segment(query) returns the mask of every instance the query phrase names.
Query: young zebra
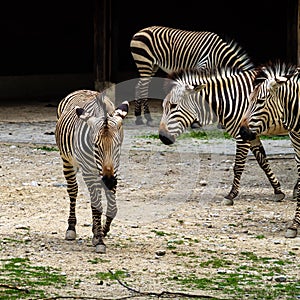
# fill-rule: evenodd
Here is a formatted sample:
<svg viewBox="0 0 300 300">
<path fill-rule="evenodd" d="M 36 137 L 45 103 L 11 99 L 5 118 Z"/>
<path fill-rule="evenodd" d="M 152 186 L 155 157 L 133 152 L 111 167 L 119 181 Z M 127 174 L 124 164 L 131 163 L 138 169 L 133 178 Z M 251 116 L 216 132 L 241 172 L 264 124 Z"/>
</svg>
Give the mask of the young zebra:
<svg viewBox="0 0 300 300">
<path fill-rule="evenodd" d="M 56 142 L 63 162 L 63 171 L 67 184 L 67 190 L 70 200 L 70 208 L 68 222 L 68 226 L 65 238 L 73 241 L 76 237 L 76 215 L 75 210 L 78 187 L 76 177 L 76 173 L 80 167 L 84 180 L 88 188 L 90 195 L 93 224 L 93 243 L 97 253 L 106 253 L 106 248 L 103 239 L 110 230 L 110 225 L 117 212 L 116 199 L 115 195 L 117 184 L 117 180 L 121 150 L 121 146 L 123 141 L 123 130 L 122 121 L 127 114 L 129 105 L 128 102 L 123 102 L 119 107 L 115 109 L 114 105 L 103 93 L 87 90 L 78 90 L 66 96 L 58 105 L 57 114 L 58 118 L 55 131 Z M 103 211 L 101 200 L 101 191 L 104 189 L 107 201 L 106 221 L 102 228 L 101 219 Z"/>
<path fill-rule="evenodd" d="M 130 44 L 131 53 L 139 73 L 140 78 L 136 87 L 135 102 L 135 113 L 137 125 L 143 124 L 141 113 L 143 105 L 144 115 L 147 121 L 147 125 L 152 126 L 152 119 L 148 103 L 148 89 L 151 78 L 157 73 L 158 69 L 160 69 L 167 73 L 178 70 L 182 68 L 188 68 L 211 69 L 217 66 L 231 67 L 245 70 L 254 66 L 243 49 L 234 41 L 227 42 L 214 32 L 200 31 L 190 31 L 160 26 L 152 26 L 140 30 L 133 35 Z"/>
<path fill-rule="evenodd" d="M 294 191 L 294 196 L 297 201 L 295 216 L 291 224 L 288 228 L 285 235 L 288 238 L 293 238 L 297 236 L 297 231 L 300 226 L 300 136 L 300 116 L 299 109 L 300 105 L 299 101 L 300 91 L 300 75 L 299 71 L 295 65 L 291 65 L 281 62 L 277 62 L 263 67 L 259 75 L 259 82 L 252 94 L 251 94 L 249 107 L 242 120 L 240 130 L 240 134 L 243 139 L 247 141 L 257 138 L 257 136 L 269 131 L 273 127 L 278 128 L 283 127 L 288 131 L 295 153 L 295 160 L 297 165 L 298 175 L 298 179 Z"/>
<path fill-rule="evenodd" d="M 214 70 L 205 71 L 197 69 L 188 69 L 175 72 L 169 76 L 170 80 L 170 91 L 165 98 L 163 102 L 163 112 L 159 128 L 159 136 L 162 142 L 168 145 L 174 143 L 177 137 L 187 129 L 196 118 L 204 125 L 218 122 L 230 135 L 236 139 L 236 152 L 234 170 L 234 177 L 231 189 L 228 195 L 224 197 L 223 204 L 228 205 L 233 205 L 233 199 L 239 194 L 240 180 L 245 164 L 249 149 L 252 151 L 258 163 L 265 173 L 274 189 L 275 196 L 275 200 L 279 201 L 283 199 L 285 195 L 280 188 L 280 184 L 270 167 L 262 143 L 258 137 L 254 141 L 248 142 L 243 141 L 239 135 L 239 127 L 241 119 L 247 108 L 248 104 L 248 98 L 254 87 L 254 81 L 257 75 L 257 70 L 252 68 L 248 70 L 238 70 L 230 68 L 217 68 Z"/>
</svg>

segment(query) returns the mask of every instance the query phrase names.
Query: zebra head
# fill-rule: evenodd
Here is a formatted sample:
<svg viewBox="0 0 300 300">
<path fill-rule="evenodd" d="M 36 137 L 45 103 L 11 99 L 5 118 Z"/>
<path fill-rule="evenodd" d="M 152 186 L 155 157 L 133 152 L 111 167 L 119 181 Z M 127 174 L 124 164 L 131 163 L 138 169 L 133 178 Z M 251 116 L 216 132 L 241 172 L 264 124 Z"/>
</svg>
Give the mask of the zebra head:
<svg viewBox="0 0 300 300">
<path fill-rule="evenodd" d="M 102 181 L 109 190 L 115 190 L 117 183 L 117 175 L 121 152 L 121 147 L 124 135 L 123 130 L 123 120 L 127 115 L 129 107 L 129 103 L 125 101 L 112 112 L 111 114 L 107 113 L 103 116 L 97 117 L 93 116 L 80 107 L 75 108 L 78 117 L 87 123 L 87 125 L 91 128 L 93 148 L 94 161 L 95 161 L 97 168 L 102 177 Z M 105 108 L 104 111 L 108 111 Z"/>
<path fill-rule="evenodd" d="M 174 80 L 168 80 L 170 91 L 162 102 L 163 112 L 159 128 L 159 137 L 162 142 L 167 145 L 173 144 L 178 136 L 182 133 L 196 121 L 201 123 L 199 111 L 201 110 L 199 103 L 199 99 L 201 98 L 200 91 L 207 85 L 194 82 L 195 81 L 190 82 L 187 80 L 180 80 L 185 78 L 180 78 L 182 72 L 180 72 L 175 75 L 179 77 Z"/>
<path fill-rule="evenodd" d="M 265 134 L 284 134 L 288 132 L 281 129 L 289 127 L 288 107 L 290 106 L 286 102 L 293 94 L 298 99 L 299 96 L 297 92 L 290 90 L 296 79 L 296 85 L 298 85 L 298 70 L 295 66 L 277 62 L 277 63 L 268 65 L 261 68 L 256 78 L 254 90 L 250 95 L 248 108 L 242 119 L 240 127 L 240 134 L 243 140 L 247 141 L 256 139 L 256 135 Z M 290 95 L 287 95 L 288 91 L 290 91 Z"/>
</svg>

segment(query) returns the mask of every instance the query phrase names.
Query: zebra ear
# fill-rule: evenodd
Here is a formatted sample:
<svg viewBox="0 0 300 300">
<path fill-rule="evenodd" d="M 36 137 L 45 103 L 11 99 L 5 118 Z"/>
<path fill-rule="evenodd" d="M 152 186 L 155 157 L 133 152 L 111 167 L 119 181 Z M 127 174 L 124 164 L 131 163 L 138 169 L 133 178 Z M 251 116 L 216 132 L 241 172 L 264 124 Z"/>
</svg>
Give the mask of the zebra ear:
<svg viewBox="0 0 300 300">
<path fill-rule="evenodd" d="M 271 80 L 270 81 L 268 84 L 268 90 L 270 91 L 274 91 L 282 85 L 289 79 L 286 77 L 278 76 L 280 77 L 277 77 Z"/>
<path fill-rule="evenodd" d="M 127 101 L 125 101 L 121 103 L 116 109 L 114 113 L 114 116 L 119 116 L 123 119 L 125 118 L 128 113 L 129 109 L 129 102 Z"/>
<path fill-rule="evenodd" d="M 199 84 L 201 85 L 194 86 L 194 91 L 197 92 L 198 92 L 205 88 L 207 86 L 204 84 Z"/>
<path fill-rule="evenodd" d="M 88 113 L 82 108 L 78 106 L 75 107 L 75 108 L 77 116 L 84 121 L 88 123 L 87 124 L 90 126 L 93 126 L 95 123 L 97 119 L 96 117 L 92 116 Z"/>
</svg>

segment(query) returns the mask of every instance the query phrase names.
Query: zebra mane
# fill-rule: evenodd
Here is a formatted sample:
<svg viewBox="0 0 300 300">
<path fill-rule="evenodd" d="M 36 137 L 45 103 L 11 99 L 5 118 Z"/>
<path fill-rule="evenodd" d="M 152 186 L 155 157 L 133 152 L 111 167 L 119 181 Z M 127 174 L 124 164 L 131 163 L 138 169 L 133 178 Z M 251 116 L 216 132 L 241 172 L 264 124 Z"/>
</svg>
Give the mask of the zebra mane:
<svg viewBox="0 0 300 300">
<path fill-rule="evenodd" d="M 181 69 L 170 73 L 165 81 L 164 87 L 166 92 L 170 91 L 176 82 L 184 84 L 187 84 L 195 86 L 201 84 L 200 80 L 203 81 L 207 81 L 213 78 L 216 78 L 224 76 L 230 76 L 241 73 L 245 71 L 238 69 L 233 69 L 229 67 L 218 67 L 211 69 L 203 69 L 195 68 Z"/>
<path fill-rule="evenodd" d="M 283 62 L 279 60 L 273 61 L 275 62 L 270 61 L 263 65 L 261 65 L 257 68 L 258 72 L 254 82 L 255 85 L 258 85 L 268 79 L 282 77 L 290 77 L 294 75 L 299 76 L 299 72 L 297 72 L 298 69 L 296 65 L 289 63 Z"/>
<path fill-rule="evenodd" d="M 96 102 L 98 106 L 100 114 L 101 115 L 105 118 L 107 118 L 107 114 L 112 115 L 115 109 L 115 107 L 113 103 L 111 101 L 106 95 L 105 91 L 101 92 L 96 96 Z"/>
<path fill-rule="evenodd" d="M 254 68 L 254 64 L 245 49 L 243 49 L 234 39 L 228 40 L 230 39 L 225 40 L 229 48 L 229 49 L 226 50 L 235 58 L 231 60 L 230 59 L 229 63 L 227 62 L 225 67 L 229 67 L 234 69 L 247 70 Z M 239 68 L 236 64 L 240 65 L 240 67 Z"/>
</svg>

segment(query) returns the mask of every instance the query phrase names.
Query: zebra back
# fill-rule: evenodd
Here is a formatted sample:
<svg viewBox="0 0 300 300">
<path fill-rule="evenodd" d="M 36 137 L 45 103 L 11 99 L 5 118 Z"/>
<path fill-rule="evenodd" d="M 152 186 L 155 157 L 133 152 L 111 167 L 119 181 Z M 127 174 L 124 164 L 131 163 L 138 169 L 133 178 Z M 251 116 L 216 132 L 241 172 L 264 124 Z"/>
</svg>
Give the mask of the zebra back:
<svg viewBox="0 0 300 300">
<path fill-rule="evenodd" d="M 154 72 L 153 67 L 155 65 L 168 73 L 184 68 L 191 68 L 195 67 L 203 69 L 209 69 L 220 66 L 246 70 L 255 67 L 246 52 L 233 40 L 227 42 L 214 32 L 202 31 L 190 31 L 160 26 L 152 26 L 143 29 L 133 35 L 130 45 L 132 55 L 137 65 L 141 77 L 152 76 Z"/>
</svg>

